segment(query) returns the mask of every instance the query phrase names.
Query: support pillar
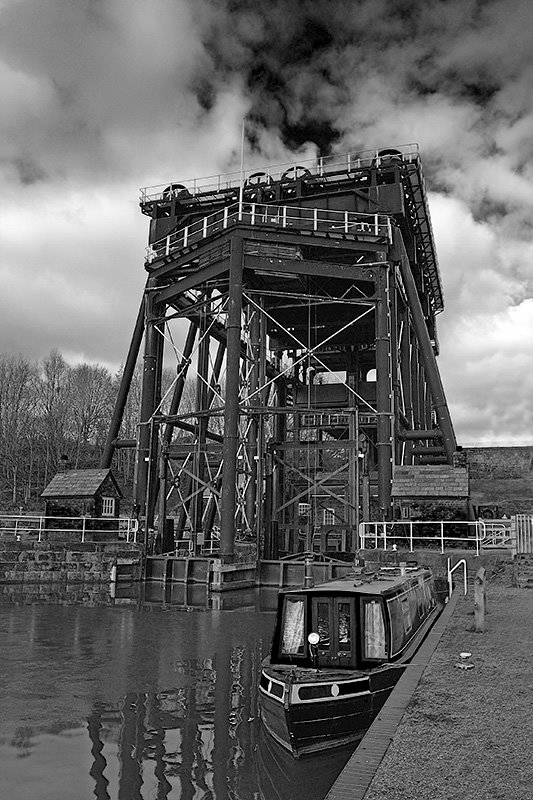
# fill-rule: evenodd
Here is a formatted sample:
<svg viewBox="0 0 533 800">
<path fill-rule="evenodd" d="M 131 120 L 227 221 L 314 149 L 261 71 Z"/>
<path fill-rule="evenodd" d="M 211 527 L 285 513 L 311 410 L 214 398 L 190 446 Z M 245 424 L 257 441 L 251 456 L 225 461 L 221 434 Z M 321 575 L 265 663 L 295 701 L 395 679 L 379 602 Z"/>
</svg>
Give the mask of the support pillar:
<svg viewBox="0 0 533 800">
<path fill-rule="evenodd" d="M 247 454 L 249 465 L 249 476 L 245 498 L 246 518 L 250 533 L 255 532 L 255 525 L 257 493 L 258 459 L 258 421 L 257 416 L 253 415 L 253 407 L 259 405 L 259 396 L 255 393 L 259 386 L 260 352 L 261 348 L 260 337 L 260 323 L 259 310 L 252 307 L 249 311 L 249 328 L 251 364 L 248 385 L 248 393 L 254 395 L 249 402 L 249 409 L 250 415 L 248 423 L 247 446 Z"/>
<path fill-rule="evenodd" d="M 404 413 L 408 423 L 413 428 L 415 428 L 413 416 L 413 394 L 411 364 L 411 352 L 412 348 L 411 339 L 410 322 L 408 310 L 404 308 L 403 317 L 403 323 L 402 336 L 400 344 L 400 365 L 401 381 L 404 403 Z M 412 442 L 404 442 L 402 446 L 404 448 L 403 453 L 403 464 L 412 464 Z"/>
<path fill-rule="evenodd" d="M 105 446 L 100 465 L 107 469 L 111 467 L 115 446 L 115 440 L 117 439 L 122 422 L 127 399 L 131 384 L 144 331 L 145 311 L 145 300 L 144 295 L 139 308 L 132 338 L 122 376 L 119 390 Z"/>
<path fill-rule="evenodd" d="M 226 392 L 224 414 L 223 470 L 221 490 L 220 555 L 223 561 L 232 562 L 234 557 L 237 465 L 237 456 L 239 440 L 239 392 L 241 341 L 242 284 L 243 276 L 243 244 L 241 236 L 233 236 L 231 244 L 229 279 L 229 299 L 226 332 L 227 351 L 226 376 Z"/>
<path fill-rule="evenodd" d="M 152 416 L 157 406 L 158 400 L 157 396 L 162 364 L 161 329 L 161 324 L 157 319 L 153 299 L 153 294 L 147 294 L 145 304 L 145 348 L 143 360 L 142 390 L 139 428 L 138 429 L 136 463 L 134 487 L 134 502 L 137 513 L 141 515 L 146 514 L 149 518 L 151 514 L 147 506 L 150 472 L 154 473 L 153 478 L 157 478 L 157 471 L 149 469 L 153 453 L 154 438 L 151 421 Z M 146 529 L 152 525 L 153 519 L 146 519 Z"/>
<path fill-rule="evenodd" d="M 195 477 L 192 484 L 193 497 L 191 503 L 191 510 L 192 532 L 194 553 L 198 554 L 202 548 L 204 536 L 202 523 L 205 469 L 205 447 L 208 425 L 207 409 L 208 383 L 209 351 L 210 338 L 208 334 L 208 315 L 204 306 L 201 316 L 199 331 L 200 340 L 198 351 L 196 398 L 196 407 L 201 414 L 197 419 L 197 435 L 196 442 L 197 446 L 193 461 L 193 472 Z"/>
<path fill-rule="evenodd" d="M 412 314 L 414 326 L 422 357 L 426 375 L 426 379 L 430 387 L 434 408 L 439 426 L 443 436 L 443 443 L 448 463 L 453 464 L 453 454 L 457 447 L 455 435 L 451 420 L 439 371 L 437 366 L 434 352 L 411 269 L 405 250 L 402 250 L 400 260 L 401 274 Z"/>
<path fill-rule="evenodd" d="M 391 377 L 389 372 L 390 356 L 390 340 L 388 326 L 387 289 L 387 270 L 385 266 L 377 271 L 376 282 L 376 293 L 377 297 L 375 319 L 376 363 L 376 397 L 377 419 L 377 437 L 378 499 L 381 514 L 384 519 L 389 519 L 391 515 L 392 448 L 391 425 Z"/>
</svg>

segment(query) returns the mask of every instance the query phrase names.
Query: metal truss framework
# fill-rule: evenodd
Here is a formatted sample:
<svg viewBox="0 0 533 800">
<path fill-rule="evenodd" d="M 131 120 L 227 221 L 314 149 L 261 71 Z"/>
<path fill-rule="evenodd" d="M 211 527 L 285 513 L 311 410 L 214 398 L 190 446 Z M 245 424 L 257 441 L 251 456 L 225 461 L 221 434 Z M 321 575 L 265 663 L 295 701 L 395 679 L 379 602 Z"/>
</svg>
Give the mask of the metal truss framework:
<svg viewBox="0 0 533 800">
<path fill-rule="evenodd" d="M 410 151 L 395 150 L 393 159 L 378 158 L 349 171 L 322 168 L 318 185 L 313 171 L 297 167 L 275 181 L 265 172 L 241 185 L 239 202 L 224 190 L 191 193 L 174 184 L 149 202 L 144 210 L 152 216 L 152 235 L 146 265 L 149 275 L 102 463 L 109 465 L 119 436 L 121 416 L 137 353 L 144 335 L 143 384 L 136 462 L 135 503 L 147 531 L 155 525 L 163 538 L 170 518 L 176 538 L 189 538 L 194 552 L 216 547 L 224 560 L 232 561 L 239 541 L 257 542 L 258 555 L 274 557 L 302 550 L 352 550 L 360 520 L 391 518 L 391 488 L 395 464 L 452 463 L 456 442 L 436 362 L 435 312 L 443 305 L 420 163 Z M 162 369 L 171 354 L 177 370 L 171 388 L 162 395 Z M 195 397 L 185 396 L 186 378 L 194 377 Z M 245 187 L 254 189 L 253 202 L 246 202 Z"/>
</svg>

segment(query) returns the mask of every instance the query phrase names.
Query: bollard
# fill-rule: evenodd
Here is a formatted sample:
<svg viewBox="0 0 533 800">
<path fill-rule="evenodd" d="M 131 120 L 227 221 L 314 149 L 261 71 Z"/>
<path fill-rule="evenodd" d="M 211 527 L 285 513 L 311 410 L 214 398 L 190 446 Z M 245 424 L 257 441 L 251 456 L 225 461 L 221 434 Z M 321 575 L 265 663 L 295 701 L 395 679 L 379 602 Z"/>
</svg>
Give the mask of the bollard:
<svg viewBox="0 0 533 800">
<path fill-rule="evenodd" d="M 474 600 L 475 632 L 484 632 L 485 628 L 485 613 L 486 571 L 484 567 L 481 567 L 476 574 L 474 585 Z"/>
</svg>

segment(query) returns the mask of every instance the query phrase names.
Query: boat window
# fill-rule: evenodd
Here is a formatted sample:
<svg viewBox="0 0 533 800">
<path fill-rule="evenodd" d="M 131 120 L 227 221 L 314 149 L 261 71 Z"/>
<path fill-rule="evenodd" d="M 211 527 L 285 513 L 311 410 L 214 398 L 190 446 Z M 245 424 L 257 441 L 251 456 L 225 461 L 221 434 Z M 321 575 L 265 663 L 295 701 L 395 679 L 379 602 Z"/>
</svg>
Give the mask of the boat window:
<svg viewBox="0 0 533 800">
<path fill-rule="evenodd" d="M 363 639 L 363 659 L 382 659 L 386 657 L 385 634 L 385 628 L 382 607 L 381 603 L 376 599 L 362 598 L 364 626 Z"/>
<path fill-rule="evenodd" d="M 350 623 L 350 604 L 339 602 L 338 607 L 338 611 L 339 629 L 338 633 L 339 641 L 339 651 L 351 651 L 351 637 L 350 632 L 351 628 Z"/>
<path fill-rule="evenodd" d="M 317 610 L 316 614 L 317 620 L 317 631 L 320 637 L 319 648 L 328 648 L 330 643 L 329 614 L 329 602 L 322 602 L 318 601 L 316 606 Z"/>
<path fill-rule="evenodd" d="M 394 597 L 387 600 L 390 616 L 392 636 L 391 643 L 391 656 L 399 651 L 403 644 L 405 636 L 405 632 L 400 597 Z"/>
<path fill-rule="evenodd" d="M 304 655 L 304 642 L 305 638 L 304 623 L 305 612 L 303 599 L 293 598 L 286 597 L 284 605 L 284 613 L 282 634 L 281 641 L 281 653 L 287 655 Z"/>
<path fill-rule="evenodd" d="M 403 614 L 404 624 L 405 629 L 406 633 L 410 632 L 412 628 L 412 619 L 410 605 L 409 597 L 407 593 L 401 597 L 401 605 Z"/>
</svg>

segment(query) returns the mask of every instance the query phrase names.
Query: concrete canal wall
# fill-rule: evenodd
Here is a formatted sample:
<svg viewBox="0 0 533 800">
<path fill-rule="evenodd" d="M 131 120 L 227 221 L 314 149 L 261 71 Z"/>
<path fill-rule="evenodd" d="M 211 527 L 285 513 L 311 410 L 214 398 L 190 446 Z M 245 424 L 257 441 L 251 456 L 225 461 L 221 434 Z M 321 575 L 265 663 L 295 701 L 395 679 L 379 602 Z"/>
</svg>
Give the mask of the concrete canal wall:
<svg viewBox="0 0 533 800">
<path fill-rule="evenodd" d="M 65 543 L 4 541 L 0 540 L 0 583 L 110 583 L 113 568 L 117 569 L 117 578 L 126 577 L 130 580 L 139 580 L 141 576 L 141 547 L 136 545 L 121 543 Z"/>
</svg>

